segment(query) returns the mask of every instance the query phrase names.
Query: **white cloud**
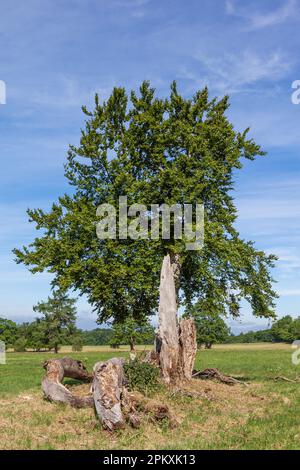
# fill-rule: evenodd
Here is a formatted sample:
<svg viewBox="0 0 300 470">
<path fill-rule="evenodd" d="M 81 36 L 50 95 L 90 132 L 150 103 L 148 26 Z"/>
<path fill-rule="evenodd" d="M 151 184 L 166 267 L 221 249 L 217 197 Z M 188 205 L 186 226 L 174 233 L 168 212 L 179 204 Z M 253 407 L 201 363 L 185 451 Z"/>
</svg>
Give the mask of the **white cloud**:
<svg viewBox="0 0 300 470">
<path fill-rule="evenodd" d="M 287 296 L 296 296 L 296 297 L 300 296 L 300 289 L 284 289 L 280 291 L 279 290 L 279 295 L 282 296 L 286 297 Z"/>
<path fill-rule="evenodd" d="M 290 71 L 292 64 L 280 50 L 277 50 L 267 54 L 260 54 L 250 50 L 246 50 L 241 53 L 226 53 L 218 56 L 208 55 L 202 51 L 194 54 L 194 58 L 203 66 L 205 71 L 207 84 L 214 88 L 220 93 L 232 93 L 244 92 L 258 83 L 263 81 L 274 82 L 284 77 Z M 187 78 L 197 81 L 197 76 L 194 74 L 185 70 L 182 74 Z M 201 81 L 198 85 L 203 86 L 203 77 L 201 77 Z"/>
<path fill-rule="evenodd" d="M 247 30 L 254 30 L 264 28 L 278 24 L 282 23 L 294 16 L 297 10 L 298 5 L 296 0 L 284 0 L 278 8 L 272 11 L 262 13 L 262 12 L 253 11 L 249 3 L 245 6 L 245 2 L 242 1 L 243 5 L 235 0 L 226 0 L 226 12 L 230 15 L 240 18 L 244 19 L 247 23 Z"/>
<path fill-rule="evenodd" d="M 240 218 L 243 219 L 295 219 L 300 217 L 300 208 L 298 200 L 274 198 L 268 198 L 261 196 L 262 197 L 250 198 L 240 198 L 237 203 Z"/>
</svg>

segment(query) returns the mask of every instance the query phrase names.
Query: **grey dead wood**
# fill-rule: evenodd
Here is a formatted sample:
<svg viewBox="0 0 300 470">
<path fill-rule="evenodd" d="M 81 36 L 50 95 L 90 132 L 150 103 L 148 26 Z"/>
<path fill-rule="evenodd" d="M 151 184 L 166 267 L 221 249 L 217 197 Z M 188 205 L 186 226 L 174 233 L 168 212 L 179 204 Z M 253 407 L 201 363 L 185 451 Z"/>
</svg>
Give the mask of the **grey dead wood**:
<svg viewBox="0 0 300 470">
<path fill-rule="evenodd" d="M 124 427 L 125 421 L 121 407 L 121 399 L 123 386 L 125 382 L 124 369 L 123 370 L 124 358 L 113 358 L 105 362 L 99 362 L 94 365 L 94 376 L 92 390 L 96 412 L 104 428 L 110 431 Z"/>
<path fill-rule="evenodd" d="M 53 402 L 66 403 L 77 408 L 90 407 L 94 407 L 93 397 L 90 395 L 80 397 L 73 394 L 64 386 L 62 382 L 65 377 L 76 379 L 87 382 L 91 382 L 92 376 L 88 372 L 86 368 L 82 362 L 69 358 L 63 358 L 61 359 L 54 359 L 45 361 L 43 366 L 46 371 L 46 375 L 42 378 L 42 388 L 45 398 Z"/>
</svg>

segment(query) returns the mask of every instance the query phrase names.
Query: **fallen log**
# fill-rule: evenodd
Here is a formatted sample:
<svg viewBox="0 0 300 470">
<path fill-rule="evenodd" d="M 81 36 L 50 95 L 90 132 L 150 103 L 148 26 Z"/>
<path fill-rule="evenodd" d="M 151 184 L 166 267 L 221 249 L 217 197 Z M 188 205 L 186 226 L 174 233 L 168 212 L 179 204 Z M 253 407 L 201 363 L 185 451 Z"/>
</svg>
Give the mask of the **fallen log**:
<svg viewBox="0 0 300 470">
<path fill-rule="evenodd" d="M 124 427 L 125 423 L 124 417 L 121 408 L 121 399 L 122 389 L 125 382 L 124 369 L 123 370 L 124 358 L 113 358 L 105 362 L 99 362 L 94 365 L 94 376 L 92 390 L 95 407 L 96 412 L 104 428 L 110 431 Z"/>
<path fill-rule="evenodd" d="M 67 377 L 87 382 L 91 381 L 92 376 L 88 372 L 86 368 L 82 362 L 68 358 L 58 359 L 48 360 L 44 362 L 43 366 L 46 371 L 46 374 L 42 380 L 42 388 L 45 398 L 53 402 L 66 403 L 77 408 L 90 407 L 94 407 L 93 396 L 88 395 L 81 397 L 75 395 L 62 384 L 62 380 Z"/>
</svg>

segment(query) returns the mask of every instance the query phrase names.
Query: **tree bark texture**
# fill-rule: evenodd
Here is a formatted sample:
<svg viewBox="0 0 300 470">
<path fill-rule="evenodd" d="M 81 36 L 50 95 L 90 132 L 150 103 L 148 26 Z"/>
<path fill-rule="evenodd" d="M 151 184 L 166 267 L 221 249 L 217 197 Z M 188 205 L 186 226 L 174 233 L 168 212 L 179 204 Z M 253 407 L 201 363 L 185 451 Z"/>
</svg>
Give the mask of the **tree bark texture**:
<svg viewBox="0 0 300 470">
<path fill-rule="evenodd" d="M 124 359 L 120 358 L 113 358 L 105 362 L 99 362 L 94 365 L 94 376 L 92 390 L 96 412 L 104 428 L 111 431 L 125 426 L 125 420 L 121 408 L 121 399 L 122 389 L 125 382 L 124 369 L 123 371 Z"/>
</svg>

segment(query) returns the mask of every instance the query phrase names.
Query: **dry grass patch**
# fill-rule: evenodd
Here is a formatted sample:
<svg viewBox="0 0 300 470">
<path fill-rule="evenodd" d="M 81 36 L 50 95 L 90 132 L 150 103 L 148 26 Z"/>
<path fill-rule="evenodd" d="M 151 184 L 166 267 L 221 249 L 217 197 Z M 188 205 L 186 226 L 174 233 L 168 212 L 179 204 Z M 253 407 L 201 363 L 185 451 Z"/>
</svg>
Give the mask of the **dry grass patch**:
<svg viewBox="0 0 300 470">
<path fill-rule="evenodd" d="M 129 427 L 112 435 L 102 429 L 92 409 L 74 409 L 69 406 L 49 403 L 42 398 L 41 392 L 29 392 L 10 399 L 0 400 L 0 449 L 149 449 L 180 448 L 204 448 L 217 443 L 218 437 L 224 432 L 234 433 L 236 428 L 245 423 L 251 417 L 264 417 L 268 405 L 275 397 L 264 395 L 262 386 L 254 385 L 247 387 L 241 385 L 229 386 L 209 381 L 195 380 L 180 389 L 186 392 L 192 392 L 195 396 L 175 393 L 172 389 L 162 390 L 152 399 L 147 401 L 146 408 L 164 404 L 168 406 L 172 415 L 176 418 L 177 426 L 172 426 L 166 421 L 154 422 L 150 413 L 145 413 L 140 428 L 135 430 Z M 89 394 L 90 384 L 67 386 L 76 394 Z"/>
</svg>

